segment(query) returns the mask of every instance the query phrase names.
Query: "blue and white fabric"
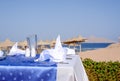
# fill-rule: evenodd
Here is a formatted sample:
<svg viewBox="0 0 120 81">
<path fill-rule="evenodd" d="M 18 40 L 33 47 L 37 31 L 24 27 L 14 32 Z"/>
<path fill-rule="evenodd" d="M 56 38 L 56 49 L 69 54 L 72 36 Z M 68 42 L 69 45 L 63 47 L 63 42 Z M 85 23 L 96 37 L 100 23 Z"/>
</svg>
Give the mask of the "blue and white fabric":
<svg viewBox="0 0 120 81">
<path fill-rule="evenodd" d="M 46 62 L 48 61 L 40 62 L 34 62 L 34 59 L 38 58 L 39 56 L 39 55 L 34 58 L 26 58 L 25 56 L 20 54 L 18 54 L 11 56 L 7 56 L 5 59 L 1 60 L 0 61 L 0 81 L 56 81 L 56 77 L 57 69 L 56 70 L 57 66 L 56 63 L 52 62 Z"/>
</svg>

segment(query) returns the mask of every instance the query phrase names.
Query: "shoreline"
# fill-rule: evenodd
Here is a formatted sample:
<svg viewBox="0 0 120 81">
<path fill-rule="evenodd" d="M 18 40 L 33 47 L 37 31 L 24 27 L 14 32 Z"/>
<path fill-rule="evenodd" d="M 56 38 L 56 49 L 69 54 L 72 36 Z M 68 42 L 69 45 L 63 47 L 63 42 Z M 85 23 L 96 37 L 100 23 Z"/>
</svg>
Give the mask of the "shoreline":
<svg viewBox="0 0 120 81">
<path fill-rule="evenodd" d="M 87 51 L 79 53 L 79 54 L 82 59 L 89 58 L 93 60 L 98 62 L 101 61 L 119 61 L 120 63 L 120 43 L 114 43 L 116 44 L 111 44 L 111 45 L 105 48 L 102 48 L 94 50 Z"/>
</svg>

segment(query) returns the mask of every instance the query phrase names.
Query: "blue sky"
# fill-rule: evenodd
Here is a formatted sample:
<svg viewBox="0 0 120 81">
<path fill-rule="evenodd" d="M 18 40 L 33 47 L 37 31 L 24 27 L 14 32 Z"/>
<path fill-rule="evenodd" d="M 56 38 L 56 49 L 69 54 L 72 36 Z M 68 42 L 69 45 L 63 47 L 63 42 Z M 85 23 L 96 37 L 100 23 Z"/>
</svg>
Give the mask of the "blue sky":
<svg viewBox="0 0 120 81">
<path fill-rule="evenodd" d="M 38 35 L 38 39 L 46 40 L 47 39 L 55 39 L 59 33 L 60 35 L 62 40 L 63 40 L 76 36 L 81 35 L 84 37 L 94 36 L 99 37 L 106 38 L 112 40 L 117 40 L 120 35 L 120 0 L 0 0 L 0 41 L 2 41 L 6 39 L 7 38 L 11 39 L 12 41 L 16 41 L 25 40 L 27 36 L 34 34 L 36 34 Z"/>
</svg>

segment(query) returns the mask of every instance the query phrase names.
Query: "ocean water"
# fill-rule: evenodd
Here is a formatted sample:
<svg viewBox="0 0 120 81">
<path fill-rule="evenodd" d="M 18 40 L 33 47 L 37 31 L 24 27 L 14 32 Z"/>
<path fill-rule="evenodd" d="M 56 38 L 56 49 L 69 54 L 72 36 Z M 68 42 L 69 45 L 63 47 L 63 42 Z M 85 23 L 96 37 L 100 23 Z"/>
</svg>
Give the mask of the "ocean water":
<svg viewBox="0 0 120 81">
<path fill-rule="evenodd" d="M 111 44 L 113 43 L 81 43 L 81 51 L 93 50 L 101 48 L 104 48 L 110 45 Z M 79 52 L 80 50 L 80 46 L 75 46 L 77 47 L 71 46 L 70 47 L 70 48 L 74 48 L 76 52 Z M 69 47 L 67 45 L 63 47 Z"/>
<path fill-rule="evenodd" d="M 111 44 L 113 43 L 82 43 L 81 46 L 82 51 L 91 50 L 102 48 L 103 48 L 107 47 Z"/>
</svg>

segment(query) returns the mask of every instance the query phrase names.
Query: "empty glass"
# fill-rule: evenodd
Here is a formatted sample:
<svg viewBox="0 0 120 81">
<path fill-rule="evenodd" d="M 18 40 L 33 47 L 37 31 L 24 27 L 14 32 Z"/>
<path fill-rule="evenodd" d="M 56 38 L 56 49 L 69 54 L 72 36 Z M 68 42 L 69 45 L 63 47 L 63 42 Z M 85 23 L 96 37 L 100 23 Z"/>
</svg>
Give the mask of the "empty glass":
<svg viewBox="0 0 120 81">
<path fill-rule="evenodd" d="M 36 55 L 37 43 L 37 35 L 32 35 L 28 37 L 27 38 L 28 48 L 26 50 L 26 57 L 35 57 Z M 29 53 L 29 51 L 30 51 L 30 52 Z"/>
</svg>

